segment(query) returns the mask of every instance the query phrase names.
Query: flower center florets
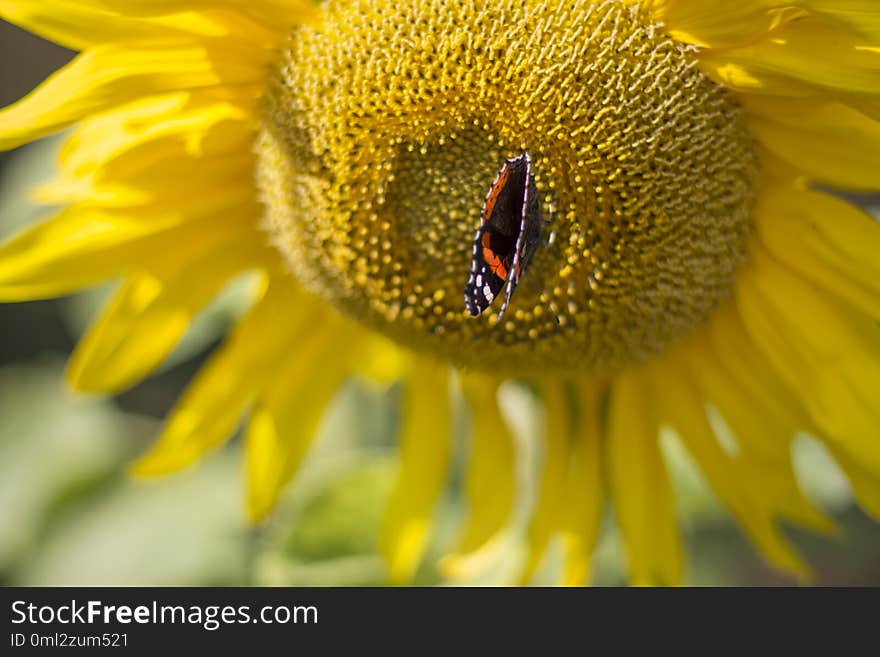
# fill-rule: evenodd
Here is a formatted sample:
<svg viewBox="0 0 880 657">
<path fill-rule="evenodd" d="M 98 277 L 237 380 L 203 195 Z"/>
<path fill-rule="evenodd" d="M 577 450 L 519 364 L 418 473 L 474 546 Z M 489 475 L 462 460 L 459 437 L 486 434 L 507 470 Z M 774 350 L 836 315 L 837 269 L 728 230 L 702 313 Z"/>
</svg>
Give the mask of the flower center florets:
<svg viewBox="0 0 880 657">
<path fill-rule="evenodd" d="M 608 371 L 658 353 L 670 342 L 702 325 L 721 298 L 727 295 L 746 252 L 756 169 L 755 149 L 740 111 L 728 94 L 699 71 L 693 51 L 666 35 L 643 7 L 618 1 L 557 3 L 512 1 L 366 0 L 325 3 L 320 24 L 300 28 L 292 35 L 265 103 L 258 178 L 267 206 L 267 223 L 291 270 L 303 284 L 345 312 L 400 341 L 471 368 L 515 373 L 546 369 Z M 491 311 L 474 318 L 466 313 L 462 293 L 472 263 L 474 238 L 487 192 L 504 160 L 528 151 L 544 219 L 542 239 L 501 323 Z"/>
</svg>

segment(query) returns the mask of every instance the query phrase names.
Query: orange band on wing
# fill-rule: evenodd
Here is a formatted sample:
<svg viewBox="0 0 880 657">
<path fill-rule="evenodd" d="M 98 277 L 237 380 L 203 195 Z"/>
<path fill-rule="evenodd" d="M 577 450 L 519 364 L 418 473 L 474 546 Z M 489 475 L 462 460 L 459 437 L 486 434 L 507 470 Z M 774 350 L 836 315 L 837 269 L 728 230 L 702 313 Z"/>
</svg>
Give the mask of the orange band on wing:
<svg viewBox="0 0 880 657">
<path fill-rule="evenodd" d="M 506 265 L 495 253 L 490 247 L 490 233 L 483 233 L 482 238 L 482 252 L 484 260 L 494 274 L 503 280 L 507 279 L 508 273 Z"/>
<path fill-rule="evenodd" d="M 481 215 L 481 223 L 487 222 L 491 216 L 498 197 L 505 185 L 510 173 L 510 166 L 506 163 L 504 168 L 500 171 L 487 196 Z"/>
</svg>

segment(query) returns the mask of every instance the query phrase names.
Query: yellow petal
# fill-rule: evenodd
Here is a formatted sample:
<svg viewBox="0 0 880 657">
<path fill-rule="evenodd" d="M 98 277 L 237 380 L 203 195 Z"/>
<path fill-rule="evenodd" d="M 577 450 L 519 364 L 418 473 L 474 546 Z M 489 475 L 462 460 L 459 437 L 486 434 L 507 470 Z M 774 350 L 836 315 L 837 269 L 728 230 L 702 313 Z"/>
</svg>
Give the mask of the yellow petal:
<svg viewBox="0 0 880 657">
<path fill-rule="evenodd" d="M 877 154 L 880 150 L 880 123 L 845 105 L 835 102 L 755 96 L 743 97 L 743 103 L 750 114 L 749 125 L 752 132 L 769 151 L 793 164 L 816 181 L 843 188 L 862 190 L 880 189 L 880 172 L 876 166 Z"/>
<path fill-rule="evenodd" d="M 33 195 L 40 203 L 48 205 L 76 205 L 80 208 L 111 209 L 128 212 L 136 208 L 174 208 L 180 214 L 194 214 L 182 211 L 192 206 L 198 206 L 202 213 L 210 209 L 221 210 L 242 204 L 243 199 L 253 200 L 253 188 L 248 181 L 252 171 L 249 160 L 236 155 L 226 158 L 214 158 L 202 161 L 194 158 L 170 158 L 164 167 L 156 163 L 144 164 L 150 168 L 138 172 L 132 179 L 98 175 L 87 178 L 59 178 L 33 189 Z M 194 166 L 199 169 L 199 177 L 189 179 Z M 263 212 L 259 210 L 250 215 L 257 218 Z M 106 169 L 102 173 L 112 173 L 113 169 Z"/>
<path fill-rule="evenodd" d="M 510 518 L 515 492 L 515 449 L 512 435 L 499 409 L 497 395 L 500 381 L 496 378 L 473 373 L 465 373 L 461 379 L 463 393 L 471 415 L 470 450 L 465 486 L 465 494 L 469 504 L 469 516 L 467 525 L 460 538 L 456 550 L 461 555 L 466 555 L 483 547 L 504 528 Z"/>
<path fill-rule="evenodd" d="M 262 20 L 271 25 L 287 25 L 300 24 L 314 15 L 316 3 L 311 0 L 264 0 L 249 3 L 229 2 L 229 0 L 89 0 L 115 12 L 146 16 L 155 16 L 174 13 L 186 10 L 225 10 L 230 9 Z"/>
<path fill-rule="evenodd" d="M 626 548 L 629 565 L 630 581 L 636 585 L 674 585 L 680 582 L 683 566 L 683 551 L 678 531 L 672 490 L 659 445 L 658 423 L 639 372 L 627 371 L 617 377 L 612 387 L 607 440 L 609 484 L 618 522 Z"/>
<path fill-rule="evenodd" d="M 191 464 L 205 452 L 229 438 L 236 428 L 246 407 L 263 389 L 267 381 L 276 372 L 278 363 L 301 332 L 314 330 L 309 319 L 314 311 L 310 301 L 288 282 L 280 271 L 268 277 L 271 282 L 265 295 L 239 324 L 224 344 L 202 369 L 188 388 L 172 413 L 158 441 L 132 468 L 134 474 L 140 476 L 154 476 L 167 474 Z"/>
<path fill-rule="evenodd" d="M 740 322 L 714 330 L 725 338 L 711 344 L 705 340 L 692 345 L 687 354 L 690 370 L 702 396 L 718 411 L 736 439 L 735 462 L 751 484 L 749 493 L 756 493 L 754 507 L 769 518 L 782 517 L 819 532 L 832 533 L 835 526 L 804 496 L 796 478 L 791 459 L 791 441 L 797 431 L 811 429 L 812 425 L 799 409 L 796 401 L 783 387 L 767 364 L 763 363 L 746 336 L 732 336 Z M 735 360 L 749 368 L 748 382 L 759 376 L 767 382 L 760 387 L 750 387 L 737 377 L 736 370 L 730 371 L 714 345 L 720 342 L 728 360 Z M 771 388 L 777 392 L 772 396 L 764 396 L 761 391 Z"/>
<path fill-rule="evenodd" d="M 296 472 L 314 437 L 330 402 L 350 373 L 350 363 L 361 342 L 353 335 L 352 326 L 340 318 L 325 313 L 315 319 L 322 326 L 322 331 L 309 331 L 301 341 L 289 341 L 286 365 L 280 367 L 252 411 L 246 434 L 247 513 L 253 521 L 262 520 L 271 510 L 284 486 Z"/>
<path fill-rule="evenodd" d="M 106 176 L 115 179 L 129 178 L 149 165 L 166 161 L 170 158 L 204 158 L 241 153 L 243 148 L 253 141 L 254 128 L 247 103 L 221 99 L 203 93 L 177 92 L 148 98 L 128 104 L 112 112 L 86 119 L 73 130 L 60 151 L 59 162 L 66 177 Z"/>
<path fill-rule="evenodd" d="M 679 359 L 671 359 L 655 368 L 652 386 L 661 420 L 675 428 L 687 450 L 699 465 L 710 484 L 766 557 L 779 568 L 802 577 L 809 572 L 797 555 L 787 543 L 773 521 L 773 499 L 761 499 L 765 496 L 772 496 L 775 491 L 762 489 L 761 482 L 750 479 L 754 472 L 752 468 L 744 467 L 741 461 L 733 460 L 723 451 L 715 437 L 704 412 L 702 400 L 689 382 L 687 376 L 680 368 Z"/>
<path fill-rule="evenodd" d="M 779 459 L 782 452 L 788 453 L 788 446 L 795 432 L 811 428 L 812 424 L 793 391 L 786 386 L 749 336 L 734 303 L 727 303 L 717 310 L 706 333 L 707 345 L 695 344 L 694 353 L 688 355 L 695 360 L 692 370 L 707 399 L 715 406 L 723 405 L 724 416 L 728 422 L 741 426 L 747 426 L 752 422 L 763 422 L 766 426 L 756 432 L 750 430 L 738 432 L 737 439 L 739 449 L 756 459 L 773 462 Z M 696 367 L 702 353 L 717 367 Z"/>
<path fill-rule="evenodd" d="M 826 194 L 805 190 L 776 188 L 761 195 L 755 214 L 759 233 L 762 242 L 774 257 L 815 284 L 844 299 L 876 318 L 880 317 L 880 222 L 851 204 Z"/>
<path fill-rule="evenodd" d="M 128 245 L 140 244 L 145 237 L 155 234 L 176 224 L 176 219 L 163 219 L 158 216 L 153 224 L 123 215 L 93 211 L 84 212 L 74 208 L 65 210 L 53 218 L 40 223 L 8 241 L 0 249 L 0 297 L 5 301 L 13 301 L 56 296 L 118 276 L 128 269 L 133 254 Z"/>
<path fill-rule="evenodd" d="M 0 246 L 0 300 L 15 301 L 57 296 L 130 273 L 150 264 L 170 244 L 196 242 L 215 232 L 220 237 L 227 230 L 240 229 L 242 221 L 252 220 L 255 215 L 254 201 L 244 204 L 237 204 L 225 207 L 227 222 L 218 227 L 215 216 L 203 217 L 203 211 L 215 208 L 179 208 L 147 207 L 137 211 L 115 212 L 76 207 L 64 210 L 54 218 L 38 224 Z"/>
<path fill-rule="evenodd" d="M 193 158 L 169 158 L 164 169 L 160 164 L 146 160 L 139 161 L 145 167 L 127 179 L 122 177 L 123 171 L 116 175 L 113 168 L 104 169 L 92 176 L 80 178 L 57 178 L 34 189 L 33 197 L 44 205 L 76 205 L 80 208 L 115 209 L 126 213 L 146 207 L 159 211 L 166 209 L 190 217 L 210 211 L 224 211 L 249 202 L 256 207 L 253 187 L 249 180 L 252 170 L 250 160 L 237 154 L 226 158 L 221 157 L 204 160 Z M 198 168 L 199 176 L 190 178 L 193 167 Z M 262 214 L 261 209 L 250 214 L 256 218 Z"/>
<path fill-rule="evenodd" d="M 880 98 L 873 96 L 849 96 L 846 100 L 847 104 L 856 108 L 874 121 L 880 121 Z"/>
<path fill-rule="evenodd" d="M 148 204 L 154 212 L 161 203 L 172 204 L 181 209 L 197 204 L 201 207 L 213 206 L 224 210 L 253 195 L 251 176 L 253 157 L 249 148 L 254 130 L 247 103 L 205 93 L 176 92 L 131 103 L 111 112 L 84 120 L 67 138 L 60 152 L 61 177 L 36 189 L 35 196 L 44 203 L 55 204 L 76 203 L 93 207 L 129 207 Z"/>
<path fill-rule="evenodd" d="M 698 55 L 703 69 L 722 84 L 736 91 L 781 95 L 814 96 L 829 94 L 845 95 L 850 94 L 876 95 L 880 90 L 880 46 L 861 37 L 856 37 L 820 21 L 805 19 L 788 24 L 773 32 L 772 37 L 736 48 L 703 50 Z"/>
<path fill-rule="evenodd" d="M 89 46 L 99 43 L 116 40 L 120 38 L 135 39 L 156 35 L 156 28 L 143 20 L 129 18 L 100 9 L 78 0 L 44 0 L 37 2 L 30 0 L 0 0 L 0 15 L 5 20 L 18 25 L 49 40 L 74 50 L 82 50 Z"/>
<path fill-rule="evenodd" d="M 869 472 L 842 450 L 829 444 L 829 450 L 848 478 L 852 490 L 860 506 L 875 520 L 880 521 L 880 477 L 875 473 Z"/>
<path fill-rule="evenodd" d="M 403 377 L 410 366 L 410 353 L 383 336 L 371 332 L 363 342 L 357 357 L 352 364 L 352 368 L 360 375 L 372 382 L 377 382 L 381 384 L 388 384 Z"/>
<path fill-rule="evenodd" d="M 174 13 L 166 16 L 149 18 L 134 15 L 123 7 L 113 10 L 99 0 L 0 0 L 0 17 L 54 42 L 74 50 L 84 50 L 89 47 L 110 42 L 135 42 L 179 39 L 188 37 L 225 35 L 234 38 L 241 38 L 246 35 L 220 29 L 216 21 L 211 21 L 204 14 L 186 13 L 184 3 L 177 3 Z M 237 17 L 241 29 L 249 26 L 241 25 L 242 17 L 240 13 Z M 245 32 L 253 37 L 253 28 Z"/>
<path fill-rule="evenodd" d="M 219 86 L 234 86 L 262 80 L 265 74 L 263 61 L 237 48 L 204 43 L 200 45 L 155 45 L 127 46 L 111 45 L 96 47 L 76 57 L 70 64 L 51 76 L 28 96 L 0 112 L 0 149 L 8 149 L 61 130 L 86 116 L 113 108 L 143 97 L 178 90 L 189 90 Z"/>
<path fill-rule="evenodd" d="M 817 289 L 776 262 L 760 248 L 753 248 L 751 265 L 742 272 L 737 289 L 737 303 L 749 335 L 788 386 L 798 394 L 820 431 L 865 468 L 880 475 L 880 453 L 877 429 L 880 424 L 877 395 L 880 385 L 880 328 L 876 323 Z"/>
<path fill-rule="evenodd" d="M 572 453 L 566 486 L 565 501 L 567 516 L 562 535 L 564 552 L 566 557 L 562 583 L 569 586 L 580 585 L 586 582 L 590 575 L 590 562 L 593 550 L 598 539 L 604 504 L 600 434 L 600 405 L 602 389 L 591 382 L 581 382 L 578 391 L 578 420 L 575 427 L 572 443 Z"/>
<path fill-rule="evenodd" d="M 529 532 L 529 556 L 522 574 L 522 583 L 527 582 L 534 574 L 553 536 L 566 526 L 567 503 L 565 499 L 572 445 L 572 433 L 571 410 L 565 384 L 559 381 L 548 381 L 541 386 L 541 393 L 545 407 L 544 455 L 540 489 Z"/>
<path fill-rule="evenodd" d="M 792 467 L 790 447 L 792 436 L 799 431 L 807 431 L 824 440 L 830 450 L 835 451 L 834 442 L 828 442 L 809 417 L 796 395 L 779 377 L 748 335 L 738 311 L 733 304 L 727 304 L 716 315 L 707 334 L 711 344 L 691 354 L 691 369 L 704 397 L 716 407 L 735 434 L 739 456 L 749 474 L 743 475 L 746 480 L 755 482 L 757 490 L 767 493 L 758 500 L 782 516 L 821 533 L 834 534 L 839 530 L 828 518 L 814 508 L 804 496 Z"/>
<path fill-rule="evenodd" d="M 689 0 L 668 0 L 662 4 L 661 16 L 669 33 L 678 40 L 706 47 L 719 48 L 738 46 L 760 39 L 779 26 L 807 14 L 803 9 L 770 0 L 742 0 L 735 2 L 708 2 Z"/>
<path fill-rule="evenodd" d="M 880 37 L 880 13 L 874 0 L 737 0 L 733 2 L 707 2 L 703 0 L 666 0 L 661 7 L 660 16 L 673 36 L 685 42 L 716 48 L 738 46 L 766 37 L 774 30 L 781 26 L 808 16 L 844 27 L 853 33 L 871 37 Z"/>
<path fill-rule="evenodd" d="M 148 272 L 133 275 L 125 283 L 96 322 L 76 347 L 68 367 L 68 377 L 73 389 L 85 392 L 115 392 L 134 384 L 158 366 L 171 352 L 195 317 L 229 279 L 248 268 L 258 268 L 264 255 L 256 246 L 239 240 L 219 246 L 209 245 L 209 238 L 195 243 L 179 243 L 167 251 L 160 266 L 150 267 Z"/>
<path fill-rule="evenodd" d="M 449 393 L 446 366 L 423 359 L 414 359 L 414 365 L 406 384 L 403 402 L 404 407 L 400 443 L 400 468 L 387 512 L 382 538 L 382 550 L 388 563 L 391 581 L 399 584 L 410 579 L 418 566 L 428 540 L 431 519 L 436 503 L 445 487 L 451 453 Z"/>
</svg>

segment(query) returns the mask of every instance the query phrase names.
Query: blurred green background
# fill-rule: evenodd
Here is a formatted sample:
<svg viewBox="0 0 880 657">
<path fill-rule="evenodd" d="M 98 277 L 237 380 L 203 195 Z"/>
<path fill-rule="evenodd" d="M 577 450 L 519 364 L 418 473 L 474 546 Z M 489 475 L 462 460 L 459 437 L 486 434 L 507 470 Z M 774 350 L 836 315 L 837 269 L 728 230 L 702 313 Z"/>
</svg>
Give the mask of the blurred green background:
<svg viewBox="0 0 880 657">
<path fill-rule="evenodd" d="M 75 396 L 64 387 L 63 362 L 114 284 L 57 300 L 0 305 L 0 585 L 384 585 L 385 569 L 377 551 L 381 513 L 392 485 L 398 389 L 377 390 L 353 383 L 346 386 L 328 413 L 315 448 L 269 524 L 256 530 L 247 526 L 243 511 L 243 478 L 239 438 L 185 472 L 156 481 L 133 481 L 125 473 L 126 464 L 147 446 L 185 384 L 219 342 L 228 326 L 248 305 L 249 280 L 234 281 L 200 319 L 160 373 L 116 398 Z M 815 584 L 880 585 L 880 529 L 854 506 L 844 478 L 819 444 L 805 436 L 795 441 L 794 458 L 798 475 L 809 496 L 835 517 L 845 531 L 839 539 L 818 538 L 793 529 L 787 531 L 816 572 Z M 671 467 L 689 553 L 686 583 L 700 585 L 769 585 L 793 583 L 766 568 L 706 486 L 702 476 L 674 439 L 663 440 L 664 450 Z M 511 529 L 505 556 L 477 579 L 464 582 L 445 578 L 433 562 L 453 540 L 464 506 L 460 491 L 465 439 L 459 436 L 459 469 L 437 513 L 437 531 L 424 564 L 416 576 L 417 584 L 511 584 L 523 553 L 523 514 Z M 5 237 L 47 213 L 29 202 L 27 188 L 51 175 L 57 140 L 49 139 L 0 158 L 0 236 Z M 70 58 L 70 53 L 0 21 L 0 106 L 13 101 Z M 620 540 L 608 521 L 596 554 L 594 584 L 624 583 Z M 551 549 L 534 583 L 552 584 L 560 567 L 558 551 Z M 528 426 L 532 404 L 526 390 L 512 386 L 505 394 L 525 410 L 523 424 Z M 526 473 L 534 469 L 535 446 L 525 439 L 521 445 Z M 863 199 L 866 204 L 878 207 L 877 199 Z"/>
</svg>

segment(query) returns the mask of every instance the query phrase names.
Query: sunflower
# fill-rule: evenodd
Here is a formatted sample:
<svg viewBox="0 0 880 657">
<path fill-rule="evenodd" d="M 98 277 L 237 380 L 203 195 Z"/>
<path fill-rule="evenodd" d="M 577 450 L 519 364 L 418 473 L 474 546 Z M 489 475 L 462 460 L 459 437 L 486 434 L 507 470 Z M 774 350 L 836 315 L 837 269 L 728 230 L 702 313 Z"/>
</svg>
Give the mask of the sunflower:
<svg viewBox="0 0 880 657">
<path fill-rule="evenodd" d="M 114 393 L 143 379 L 167 357 L 194 317 L 234 275 L 257 270 L 262 282 L 254 304 L 184 393 L 152 449 L 132 467 L 139 476 L 161 475 L 184 467 L 230 438 L 244 417 L 248 514 L 256 521 L 265 518 L 306 452 L 328 404 L 349 376 L 403 384 L 399 469 L 381 541 L 393 581 L 407 581 L 423 556 L 435 504 L 447 485 L 454 406 L 466 408 L 471 423 L 465 489 L 470 513 L 445 565 L 466 571 L 498 543 L 517 499 L 515 438 L 499 403 L 499 386 L 512 379 L 525 385 L 543 404 L 541 480 L 528 528 L 527 582 L 552 539 L 564 546 L 564 584 L 586 582 L 606 499 L 612 502 L 633 583 L 674 584 L 682 578 L 683 550 L 659 436 L 673 431 L 769 563 L 796 576 L 807 570 L 780 530 L 780 520 L 828 533 L 834 524 L 805 498 L 794 476 L 789 445 L 799 431 L 820 438 L 848 477 L 858 502 L 880 519 L 880 224 L 821 186 L 864 192 L 880 188 L 880 11 L 875 0 L 681 0 L 469 1 L 435 0 L 248 0 L 0 0 L 1 17 L 81 53 L 28 96 L 0 113 L 0 145 L 7 149 L 70 127 L 60 154 L 60 177 L 37 190 L 39 200 L 62 208 L 56 215 L 7 240 L 0 251 L 0 299 L 11 301 L 55 296 L 121 277 L 120 288 L 70 358 L 69 380 L 77 391 Z M 546 230 L 502 320 L 492 311 L 470 318 L 462 300 L 483 198 L 503 162 L 528 152 Z"/>
</svg>

